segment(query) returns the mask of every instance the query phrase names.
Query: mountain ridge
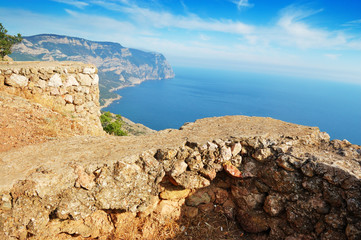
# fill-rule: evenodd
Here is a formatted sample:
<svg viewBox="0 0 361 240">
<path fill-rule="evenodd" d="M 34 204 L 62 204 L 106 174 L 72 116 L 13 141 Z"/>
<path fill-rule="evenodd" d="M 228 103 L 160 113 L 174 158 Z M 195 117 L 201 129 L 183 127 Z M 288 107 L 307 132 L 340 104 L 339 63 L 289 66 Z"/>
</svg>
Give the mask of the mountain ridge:
<svg viewBox="0 0 361 240">
<path fill-rule="evenodd" d="M 91 63 L 97 66 L 100 79 L 99 87 L 100 89 L 100 101 L 102 105 L 109 99 L 115 99 L 118 95 L 113 91 L 124 87 L 135 85 L 147 80 L 156 80 L 173 78 L 175 75 L 170 65 L 161 53 L 141 51 L 137 49 L 124 47 L 120 43 L 112 42 L 93 41 L 82 38 L 63 35 L 51 34 L 38 34 L 40 35 L 24 36 L 22 42 L 13 46 L 11 57 L 16 60 L 27 61 L 75 61 Z"/>
</svg>

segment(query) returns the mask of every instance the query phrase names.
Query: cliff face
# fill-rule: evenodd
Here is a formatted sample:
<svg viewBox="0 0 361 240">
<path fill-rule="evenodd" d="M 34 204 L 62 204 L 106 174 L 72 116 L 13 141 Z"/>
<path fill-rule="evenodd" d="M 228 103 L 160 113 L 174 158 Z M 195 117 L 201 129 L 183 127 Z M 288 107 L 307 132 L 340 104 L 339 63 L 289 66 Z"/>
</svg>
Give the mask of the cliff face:
<svg viewBox="0 0 361 240">
<path fill-rule="evenodd" d="M 177 237 L 195 232 L 208 231 L 198 239 L 212 239 L 209 231 L 217 231 L 235 240 L 243 235 L 245 239 L 320 239 L 361 239 L 361 148 L 346 141 L 330 141 L 328 135 L 314 128 L 292 124 L 268 118 L 237 116 L 224 117 L 204 119 L 185 125 L 179 130 L 167 130 L 140 137 L 79 137 L 32 146 L 0 154 L 0 238 L 5 239 L 31 237 L 35 239 L 83 239 L 87 238 L 146 239 Z M 151 232 L 152 225 L 147 225 L 146 219 L 151 218 L 167 227 L 157 233 Z M 179 229 L 170 233 L 169 224 L 172 220 L 180 218 Z M 203 216 L 193 226 L 191 219 L 182 224 L 182 218 L 197 219 L 199 215 Z M 218 222 L 203 217 L 216 215 L 222 216 Z M 231 222 L 237 222 L 241 228 L 237 230 L 229 228 Z"/>
<path fill-rule="evenodd" d="M 175 77 L 173 71 L 163 55 L 159 53 L 147 52 L 135 49 L 124 47 L 117 43 L 107 42 L 96 42 L 74 37 L 44 34 L 35 36 L 25 37 L 21 43 L 14 46 L 12 56 L 15 60 L 26 61 L 77 61 L 94 64 L 99 69 L 101 100 L 102 104 L 104 99 L 115 96 L 108 92 L 112 89 L 137 84 L 146 80 L 154 80 L 171 78 Z"/>
</svg>

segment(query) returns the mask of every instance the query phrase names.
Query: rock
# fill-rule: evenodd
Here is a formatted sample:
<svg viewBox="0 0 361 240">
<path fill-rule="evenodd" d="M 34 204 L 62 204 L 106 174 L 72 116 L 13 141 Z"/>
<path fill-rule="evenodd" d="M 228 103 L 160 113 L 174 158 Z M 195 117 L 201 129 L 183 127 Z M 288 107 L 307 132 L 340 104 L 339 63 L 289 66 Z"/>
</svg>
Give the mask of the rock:
<svg viewBox="0 0 361 240">
<path fill-rule="evenodd" d="M 319 197 L 313 197 L 308 200 L 310 201 L 308 201 L 311 208 L 317 210 L 315 211 L 321 214 L 325 214 L 329 213 L 330 209 L 330 206 L 324 201 Z"/>
<path fill-rule="evenodd" d="M 74 86 L 79 86 L 79 84 L 74 75 L 69 75 L 64 85 L 65 87 Z"/>
<path fill-rule="evenodd" d="M 53 88 L 50 92 L 51 95 L 56 96 L 60 95 L 60 93 L 58 89 L 59 88 Z"/>
<path fill-rule="evenodd" d="M 185 216 L 191 218 L 193 218 L 197 216 L 198 214 L 198 208 L 194 207 L 185 206 L 183 209 L 184 213 Z"/>
<path fill-rule="evenodd" d="M 74 171 L 75 173 L 78 177 L 75 183 L 75 187 L 81 187 L 88 190 L 94 187 L 95 185 L 94 178 L 95 180 L 94 174 L 93 176 L 88 174 L 85 172 L 83 167 L 78 165 L 78 166 L 75 167 Z"/>
<path fill-rule="evenodd" d="M 215 200 L 214 203 L 217 204 L 221 204 L 225 203 L 228 199 L 228 192 L 225 190 L 221 188 L 215 188 L 214 191 L 215 196 Z"/>
<path fill-rule="evenodd" d="M 95 75 L 92 75 L 92 83 L 90 84 L 94 85 L 98 85 L 99 83 L 99 77 L 96 73 Z"/>
<path fill-rule="evenodd" d="M 78 74 L 79 78 L 78 79 L 78 83 L 79 81 L 80 85 L 85 86 L 91 86 L 93 81 L 93 79 L 87 74 L 80 74 L 82 73 Z"/>
<path fill-rule="evenodd" d="M 231 164 L 231 162 L 227 161 L 227 162 L 223 164 L 223 168 L 225 171 L 226 172 L 231 176 L 238 178 L 242 178 L 242 172 L 236 168 L 236 167 Z"/>
<path fill-rule="evenodd" d="M 138 207 L 138 211 L 137 215 L 142 218 L 145 217 L 149 216 L 155 210 L 158 205 L 160 201 L 160 199 L 156 196 L 150 196 L 149 200 L 143 204 Z"/>
<path fill-rule="evenodd" d="M 280 195 L 275 194 L 273 195 L 268 195 L 265 200 L 263 208 L 269 215 L 273 217 L 279 215 L 284 209 L 284 205 L 285 199 L 280 196 Z"/>
<path fill-rule="evenodd" d="M 85 98 L 84 95 L 79 94 L 75 96 L 74 95 L 74 99 L 73 101 L 74 105 L 81 105 L 85 102 Z"/>
<path fill-rule="evenodd" d="M 230 148 L 225 146 L 222 146 L 220 152 L 220 157 L 219 161 L 222 163 L 230 160 L 232 156 L 232 152 Z"/>
<path fill-rule="evenodd" d="M 240 225 L 244 231 L 251 233 L 259 233 L 267 231 L 269 228 L 267 216 L 262 212 L 258 211 L 254 211 L 250 212 L 241 210 L 237 210 L 237 219 Z"/>
<path fill-rule="evenodd" d="M 198 205 L 198 209 L 203 212 L 210 212 L 214 210 L 214 204 L 211 202 L 204 204 L 200 204 Z"/>
<path fill-rule="evenodd" d="M 309 177 L 313 177 L 314 176 L 314 172 L 315 166 L 312 162 L 309 162 L 305 164 L 301 167 L 301 171 L 304 172 L 302 173 Z"/>
<path fill-rule="evenodd" d="M 288 171 L 295 171 L 294 167 L 288 162 L 288 158 L 284 155 L 282 156 L 276 160 L 278 166 L 279 166 Z"/>
<path fill-rule="evenodd" d="M 337 229 L 344 229 L 346 225 L 346 219 L 341 214 L 337 213 L 330 213 L 325 216 L 325 223 L 326 223 L 332 227 L 332 228 Z"/>
<path fill-rule="evenodd" d="M 8 86 L 19 87 L 26 87 L 28 85 L 29 81 L 30 80 L 26 77 L 21 75 L 15 74 L 13 74 L 9 77 L 5 78 L 5 84 L 10 85 Z"/>
<path fill-rule="evenodd" d="M 2 60 L 4 61 L 13 62 L 14 60 L 10 57 L 7 55 L 5 55 Z"/>
<path fill-rule="evenodd" d="M 235 204 L 232 200 L 228 199 L 223 203 L 222 207 L 223 205 L 224 212 L 229 219 L 234 219 L 234 216 L 236 212 L 236 208 L 237 209 Z"/>
<path fill-rule="evenodd" d="M 74 99 L 73 101 L 73 96 L 71 95 L 65 95 L 64 99 L 66 103 L 70 103 L 69 104 L 73 103 Z"/>
<path fill-rule="evenodd" d="M 242 156 L 238 155 L 237 155 L 231 159 L 231 160 L 232 166 L 233 164 L 236 168 L 240 168 L 242 164 Z"/>
<path fill-rule="evenodd" d="M 195 151 L 186 159 L 186 163 L 187 163 L 190 170 L 193 171 L 198 171 L 203 168 L 204 165 L 203 164 L 200 153 Z"/>
<path fill-rule="evenodd" d="M 12 201 L 11 203 L 12 197 L 10 195 L 6 194 L 1 194 L 0 197 L 0 210 L 7 211 L 12 209 Z"/>
<path fill-rule="evenodd" d="M 40 89 L 45 89 L 46 85 L 46 81 L 42 80 L 38 80 L 38 82 L 34 85 L 37 87 L 42 88 Z"/>
<path fill-rule="evenodd" d="M 62 80 L 59 74 L 57 73 L 55 74 L 49 79 L 48 86 L 57 88 L 61 86 L 63 86 Z"/>
<path fill-rule="evenodd" d="M 91 226 L 91 232 L 90 237 L 94 238 L 98 238 L 104 236 L 110 235 L 114 229 L 113 224 L 108 214 L 103 211 L 99 210 L 97 210 L 91 215 L 87 218 L 85 219 L 84 224 L 87 226 Z"/>
<path fill-rule="evenodd" d="M 187 189 L 192 189 L 205 187 L 210 185 L 210 181 L 207 179 L 197 174 L 198 173 L 190 172 L 187 171 L 182 174 L 173 178 L 176 182 L 179 185 Z"/>
<path fill-rule="evenodd" d="M 347 238 L 347 239 L 352 240 L 354 240 L 361 239 L 361 229 L 356 227 L 356 226 L 352 224 L 348 224 L 345 231 Z"/>
<path fill-rule="evenodd" d="M 194 194 L 189 196 L 186 200 L 186 204 L 189 206 L 191 206 L 195 207 L 201 204 L 206 204 L 210 202 L 211 200 L 209 195 L 208 194 L 208 193 L 201 191 L 199 191 Z"/>
<path fill-rule="evenodd" d="M 83 70 L 83 73 L 86 74 L 92 74 L 96 73 L 96 68 L 85 67 Z"/>
<path fill-rule="evenodd" d="M 181 210 L 177 202 L 172 201 L 168 200 L 162 200 L 158 205 L 155 210 L 155 213 L 160 216 L 165 220 L 174 219 L 178 219 L 181 214 Z"/>
<path fill-rule="evenodd" d="M 235 143 L 231 145 L 231 151 L 232 157 L 234 157 L 238 155 L 241 151 L 242 149 L 242 145 L 239 143 Z"/>
<path fill-rule="evenodd" d="M 273 154 L 272 153 L 272 152 L 270 148 L 265 148 L 267 149 L 259 149 L 251 156 L 255 159 L 259 161 L 264 161 Z"/>
<path fill-rule="evenodd" d="M 160 193 L 160 198 L 166 200 L 176 200 L 186 198 L 189 194 L 191 190 L 189 189 L 174 189 L 170 190 L 166 190 Z"/>
<path fill-rule="evenodd" d="M 202 176 L 210 180 L 216 179 L 215 178 L 217 173 L 215 169 L 212 167 L 205 167 L 207 168 L 202 168 L 199 172 Z"/>
<path fill-rule="evenodd" d="M 235 201 L 238 207 L 243 210 L 249 210 L 260 209 L 263 205 L 263 203 L 265 199 L 265 194 L 261 193 L 254 193 L 244 187 L 239 187 L 232 185 L 231 190 L 232 195 L 235 199 Z"/>
</svg>

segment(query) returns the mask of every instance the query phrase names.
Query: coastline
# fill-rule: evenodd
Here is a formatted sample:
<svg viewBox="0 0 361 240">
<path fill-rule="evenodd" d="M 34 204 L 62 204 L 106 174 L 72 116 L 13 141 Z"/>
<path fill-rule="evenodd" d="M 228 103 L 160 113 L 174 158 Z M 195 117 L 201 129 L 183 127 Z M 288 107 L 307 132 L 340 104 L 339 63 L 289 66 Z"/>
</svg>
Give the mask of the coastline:
<svg viewBox="0 0 361 240">
<path fill-rule="evenodd" d="M 142 83 L 142 82 L 156 80 L 165 80 L 174 78 L 174 76 L 172 77 L 162 78 L 154 79 L 150 79 L 140 80 L 142 81 L 132 83 L 127 85 L 123 85 L 116 87 L 110 89 L 109 92 L 113 92 L 121 89 L 129 87 L 133 87 Z M 115 101 L 120 99 L 123 97 L 119 95 L 118 94 L 116 98 L 113 98 L 105 99 L 105 103 L 101 106 L 100 105 L 100 109 L 106 108 L 107 107 Z"/>
<path fill-rule="evenodd" d="M 100 109 L 106 108 L 107 107 L 112 103 L 117 100 L 121 99 L 123 97 L 119 95 L 118 94 L 116 98 L 113 98 L 105 99 L 105 103 L 101 106 L 100 105 Z"/>
</svg>

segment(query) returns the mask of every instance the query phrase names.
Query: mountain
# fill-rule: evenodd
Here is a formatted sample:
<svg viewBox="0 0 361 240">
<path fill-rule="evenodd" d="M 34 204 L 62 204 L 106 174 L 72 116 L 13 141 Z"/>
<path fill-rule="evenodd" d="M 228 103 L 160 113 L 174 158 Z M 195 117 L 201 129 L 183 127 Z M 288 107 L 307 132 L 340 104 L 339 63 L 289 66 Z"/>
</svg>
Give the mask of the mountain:
<svg viewBox="0 0 361 240">
<path fill-rule="evenodd" d="M 141 83 L 146 80 L 172 79 L 175 75 L 171 67 L 163 55 L 159 53 L 142 51 L 137 49 L 128 48 L 124 47 L 118 43 L 108 42 L 97 42 L 75 37 L 64 36 L 49 34 L 42 34 L 33 36 L 23 37 L 23 41 L 12 48 L 13 53 L 10 55 L 14 60 L 21 61 L 80 61 L 86 63 L 91 63 L 97 66 L 99 71 L 98 74 L 100 78 L 99 86 L 100 90 L 100 103 L 105 104 L 105 100 L 118 97 L 113 91 L 116 89 Z"/>
</svg>

